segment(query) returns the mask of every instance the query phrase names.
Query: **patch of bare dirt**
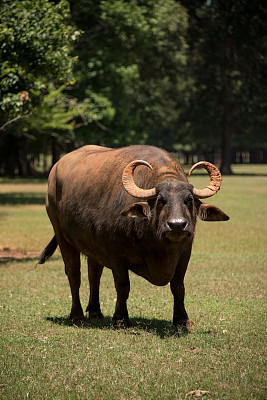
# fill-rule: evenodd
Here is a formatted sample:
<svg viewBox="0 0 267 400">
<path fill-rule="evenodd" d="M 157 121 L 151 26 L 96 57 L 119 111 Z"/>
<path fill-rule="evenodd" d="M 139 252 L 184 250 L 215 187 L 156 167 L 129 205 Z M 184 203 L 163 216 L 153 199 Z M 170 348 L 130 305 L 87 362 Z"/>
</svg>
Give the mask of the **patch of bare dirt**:
<svg viewBox="0 0 267 400">
<path fill-rule="evenodd" d="M 34 259 L 38 258 L 39 254 L 39 252 L 33 252 L 19 251 L 15 249 L 12 249 L 8 247 L 2 247 L 4 248 L 0 248 L 0 263 L 4 263 L 12 261 L 18 261 L 30 259 Z"/>
</svg>

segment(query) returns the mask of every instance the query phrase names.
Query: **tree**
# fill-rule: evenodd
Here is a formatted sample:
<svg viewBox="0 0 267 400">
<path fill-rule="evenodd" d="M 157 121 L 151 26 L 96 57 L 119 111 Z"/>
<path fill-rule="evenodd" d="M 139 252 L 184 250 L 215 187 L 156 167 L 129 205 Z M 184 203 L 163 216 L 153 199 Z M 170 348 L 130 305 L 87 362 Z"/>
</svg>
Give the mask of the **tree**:
<svg viewBox="0 0 267 400">
<path fill-rule="evenodd" d="M 266 88 L 266 23 L 267 19 L 266 8 L 262 1 L 235 0 L 212 0 L 208 2 L 203 0 L 196 0 L 190 3 L 188 10 L 190 17 L 189 42 L 189 79 L 194 80 L 191 88 L 190 105 L 188 109 L 191 119 L 188 131 L 192 138 L 200 145 L 207 141 L 212 147 L 221 145 L 221 172 L 231 174 L 231 149 L 233 143 L 243 144 L 250 135 L 252 143 L 256 138 L 260 141 L 266 128 L 265 110 L 266 106 L 264 88 Z"/>
<path fill-rule="evenodd" d="M 73 28 L 69 23 L 69 11 L 67 2 L 62 0 L 56 4 L 43 0 L 34 1 L 26 0 L 13 2 L 4 0 L 2 40 L 3 48 L 2 99 L 2 117 L 4 124 L 24 115 L 28 115 L 27 119 L 16 121 L 11 130 L 6 129 L 0 140 L 0 154 L 2 142 L 3 156 L 6 148 L 15 155 L 6 159 L 5 171 L 11 174 L 16 170 L 25 171 L 31 169 L 26 161 L 35 157 L 38 147 L 34 144 L 39 143 L 39 150 L 51 143 L 55 159 L 57 145 L 79 146 L 85 143 L 95 143 L 107 145 L 122 145 L 147 142 L 171 147 L 170 143 L 177 135 L 176 122 L 179 114 L 176 109 L 178 96 L 177 84 L 181 78 L 186 63 L 185 48 L 186 50 L 185 34 L 187 27 L 187 15 L 183 7 L 174 0 L 145 1 L 101 0 L 82 0 L 70 1 Z M 48 87 L 50 81 L 58 84 L 70 82 L 72 78 L 71 69 L 78 54 L 80 60 L 75 66 L 74 74 L 76 81 L 71 97 L 65 84 L 65 90 L 54 96 L 58 86 Z M 68 116 L 70 101 L 75 103 L 75 112 L 71 120 L 65 119 L 60 107 L 65 104 Z M 79 33 L 76 26 L 84 31 L 71 54 L 70 47 L 71 40 L 77 38 Z M 22 159 L 24 166 L 16 166 L 15 159 Z M 5 51 L 10 43 L 11 54 Z M 16 150 L 15 141 L 21 150 Z M 23 156 L 18 156 L 23 149 Z"/>
<path fill-rule="evenodd" d="M 41 117 L 46 111 L 46 116 L 50 118 L 50 124 L 54 123 L 51 119 L 58 117 L 55 109 L 47 109 L 47 102 L 43 103 L 44 108 L 40 109 L 43 98 L 52 91 L 48 87 L 51 81 L 58 85 L 75 83 L 71 67 L 77 58 L 71 54 L 72 44 L 81 33 L 70 22 L 70 14 L 68 1 L 60 0 L 56 4 L 47 0 L 1 0 L 0 48 L 0 76 L 1 82 L 0 105 L 0 149 L 2 173 L 13 175 L 17 172 L 22 175 L 32 173 L 31 166 L 32 152 L 36 153 L 42 150 L 43 139 L 40 134 Z M 35 128 L 32 129 L 31 121 L 35 121 Z M 37 111 L 39 116 L 35 118 Z M 24 122 L 23 118 L 27 117 Z"/>
<path fill-rule="evenodd" d="M 1 0 L 0 48 L 0 74 L 1 82 L 0 105 L 0 119 L 1 125 L 6 125 L 10 120 L 15 119 L 29 113 L 34 106 L 41 101 L 42 92 L 50 81 L 69 83 L 73 82 L 72 65 L 76 58 L 71 55 L 71 43 L 76 40 L 80 32 L 69 23 L 69 6 L 67 1 L 61 0 L 56 4 L 46 0 Z"/>
<path fill-rule="evenodd" d="M 74 0 L 70 2 L 73 21 L 84 32 L 75 48 L 75 52 L 79 57 L 79 62 L 75 66 L 76 88 L 75 95 L 79 100 L 86 99 L 96 113 L 98 120 L 94 119 L 95 123 L 77 133 L 78 140 L 106 145 L 125 145 L 133 143 L 149 143 L 171 147 L 171 141 L 177 140 L 177 122 L 179 113 L 177 107 L 179 96 L 177 85 L 182 76 L 186 63 L 186 46 L 185 37 L 187 26 L 187 14 L 183 7 L 177 2 L 173 0 L 144 1 L 102 0 Z"/>
</svg>

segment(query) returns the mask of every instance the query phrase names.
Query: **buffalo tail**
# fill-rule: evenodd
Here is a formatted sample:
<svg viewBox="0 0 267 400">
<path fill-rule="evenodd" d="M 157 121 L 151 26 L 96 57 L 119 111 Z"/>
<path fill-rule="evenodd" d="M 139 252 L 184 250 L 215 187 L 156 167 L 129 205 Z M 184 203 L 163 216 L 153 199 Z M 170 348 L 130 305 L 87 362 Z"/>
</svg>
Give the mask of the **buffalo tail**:
<svg viewBox="0 0 267 400">
<path fill-rule="evenodd" d="M 56 249 L 58 244 L 55 235 L 52 239 L 42 252 L 39 257 L 39 261 L 38 264 L 43 264 L 47 261 L 46 260 L 52 256 Z"/>
</svg>

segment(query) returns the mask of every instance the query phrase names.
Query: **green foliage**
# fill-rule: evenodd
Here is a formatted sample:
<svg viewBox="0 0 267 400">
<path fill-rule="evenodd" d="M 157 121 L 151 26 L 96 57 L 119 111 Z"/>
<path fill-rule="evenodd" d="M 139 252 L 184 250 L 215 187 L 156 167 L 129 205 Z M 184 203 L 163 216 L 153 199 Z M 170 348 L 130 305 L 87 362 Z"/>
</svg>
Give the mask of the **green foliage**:
<svg viewBox="0 0 267 400">
<path fill-rule="evenodd" d="M 33 109 L 31 115 L 23 121 L 23 131 L 34 135 L 38 134 L 53 135 L 57 132 L 62 135 L 61 139 L 63 140 L 64 136 L 71 132 L 73 136 L 76 123 L 76 118 L 83 116 L 83 110 L 82 105 L 78 104 L 77 100 L 63 93 L 66 86 L 63 85 L 56 89 L 53 84 L 50 84 L 47 89 L 47 93 L 43 97 L 41 105 Z"/>
<path fill-rule="evenodd" d="M 266 20 L 266 7 L 261 0 L 252 2 L 248 0 L 222 2 L 218 0 L 209 1 L 141 0 L 61 0 L 54 2 L 47 0 L 1 0 L 0 48 L 0 134 L 1 173 L 13 175 L 22 171 L 16 160 L 36 157 L 40 153 L 53 152 L 53 163 L 61 153 L 86 143 L 119 146 L 135 143 L 146 143 L 160 146 L 169 150 L 194 149 L 207 154 L 220 153 L 226 167 L 222 172 L 230 172 L 231 147 L 252 148 L 266 148 Z M 71 143 L 71 147 L 61 146 L 65 142 Z"/>
<path fill-rule="evenodd" d="M 222 2 L 215 0 L 210 2 L 197 0 L 190 2 L 188 8 L 190 24 L 188 39 L 189 43 L 189 64 L 188 77 L 192 84 L 188 87 L 189 101 L 185 118 L 188 122 L 186 140 L 193 140 L 198 147 L 219 147 L 222 143 L 227 145 L 227 154 L 223 152 L 222 156 L 230 156 L 231 145 L 252 147 L 266 145 L 264 138 L 266 131 L 266 89 L 266 22 L 267 10 L 262 1 L 251 2 L 247 0 Z M 189 2 L 183 2 L 186 6 Z"/>
<path fill-rule="evenodd" d="M 67 151 L 67 149 L 74 149 L 75 137 L 75 131 L 79 126 L 88 125 L 89 122 L 84 115 L 88 108 L 87 102 L 81 102 L 69 95 L 70 91 L 66 89 L 66 84 L 62 85 L 56 88 L 51 82 L 42 93 L 42 102 L 32 107 L 31 112 L 23 118 L 9 125 L 2 133 L 0 137 L 0 152 L 2 167 L 9 175 L 15 175 L 17 170 L 24 175 L 35 174 L 36 172 L 33 167 L 29 165 L 28 160 L 39 158 L 40 153 L 47 153 L 47 149 L 51 148 L 54 153 L 53 158 L 47 166 L 47 171 L 51 165 L 51 161 L 55 163 L 59 151 Z"/>
<path fill-rule="evenodd" d="M 97 126 L 91 126 L 90 135 L 84 129 L 83 136 L 86 142 L 99 143 L 107 145 L 118 145 L 157 141 L 163 132 L 162 126 L 163 118 L 159 116 L 159 110 L 167 103 L 164 113 L 167 118 L 172 121 L 174 116 L 173 110 L 176 104 L 177 92 L 174 88 L 181 74 L 186 63 L 185 52 L 186 45 L 185 36 L 187 25 L 187 14 L 181 5 L 173 0 L 137 2 L 133 0 L 126 2 L 122 0 L 110 1 L 79 1 L 70 1 L 74 22 L 84 33 L 76 46 L 75 50 L 79 56 L 79 62 L 75 67 L 75 72 L 78 88 L 75 95 L 81 100 L 86 98 L 88 102 L 93 104 L 95 108 L 101 110 L 98 114 L 102 123 L 108 130 L 103 131 Z M 151 135 L 155 129 L 159 131 L 156 138 Z M 103 112 L 103 103 L 106 103 L 106 116 Z"/>
<path fill-rule="evenodd" d="M 80 32 L 68 23 L 70 15 L 69 6 L 67 0 L 61 0 L 55 4 L 47 0 L 1 0 L 0 48 L 1 50 L 0 67 L 1 91 L 0 101 L 1 119 L 4 124 L 10 119 L 29 112 L 39 99 L 41 92 L 49 81 L 73 82 L 72 65 L 76 58 L 71 55 L 71 42 L 76 40 Z"/>
</svg>

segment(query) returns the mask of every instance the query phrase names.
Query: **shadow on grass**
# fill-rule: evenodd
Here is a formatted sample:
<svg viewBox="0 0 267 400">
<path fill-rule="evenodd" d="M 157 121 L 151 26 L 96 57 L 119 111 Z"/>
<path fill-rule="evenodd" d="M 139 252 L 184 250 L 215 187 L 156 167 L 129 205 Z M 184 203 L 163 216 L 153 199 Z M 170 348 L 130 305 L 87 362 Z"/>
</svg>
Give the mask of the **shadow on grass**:
<svg viewBox="0 0 267 400">
<path fill-rule="evenodd" d="M 131 321 L 133 326 L 129 328 L 114 328 L 111 316 L 108 316 L 102 319 L 95 319 L 91 320 L 87 318 L 86 319 L 85 323 L 80 326 L 77 326 L 78 329 L 100 329 L 98 330 L 106 329 L 122 331 L 128 335 L 141 335 L 140 331 L 142 331 L 153 334 L 160 337 L 162 339 L 169 337 L 175 336 L 179 337 L 188 335 L 190 333 L 187 329 L 177 328 L 172 325 L 170 321 L 164 320 L 140 318 L 132 318 Z M 67 326 L 74 326 L 71 320 L 67 315 L 63 317 L 47 317 L 46 320 L 51 322 L 55 324 Z"/>
<path fill-rule="evenodd" d="M 16 261 L 17 263 L 28 262 L 32 262 L 33 264 L 32 268 L 29 269 L 29 271 L 32 271 L 36 269 L 37 268 L 36 264 L 37 264 L 39 257 L 39 253 L 38 255 L 28 256 L 27 255 L 23 256 L 19 255 L 19 256 L 2 255 L 0 252 L 0 266 L 3 264 L 7 264 Z"/>
<path fill-rule="evenodd" d="M 2 266 L 9 267 L 9 266 L 12 262 L 21 263 L 29 262 L 33 263 L 29 266 L 28 272 L 31 272 L 36 270 L 41 267 L 38 263 L 41 251 L 35 252 L 31 252 L 25 253 L 17 251 L 15 251 L 3 250 L 2 252 L 0 248 L 0 267 Z M 56 261 L 61 260 L 62 258 L 60 254 L 56 255 L 53 255 L 53 262 Z M 46 262 L 51 262 L 51 260 L 50 260 Z"/>
<path fill-rule="evenodd" d="M 23 193 L 17 192 L 19 193 L 14 193 L 10 192 L 12 193 L 0 193 L 0 204 L 3 205 L 44 205 L 45 203 L 45 194 L 40 192 L 40 193 L 23 192 Z"/>
</svg>

